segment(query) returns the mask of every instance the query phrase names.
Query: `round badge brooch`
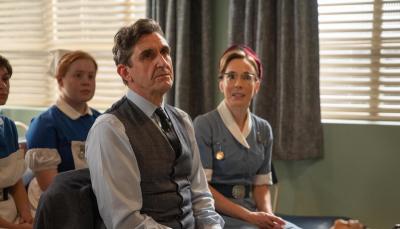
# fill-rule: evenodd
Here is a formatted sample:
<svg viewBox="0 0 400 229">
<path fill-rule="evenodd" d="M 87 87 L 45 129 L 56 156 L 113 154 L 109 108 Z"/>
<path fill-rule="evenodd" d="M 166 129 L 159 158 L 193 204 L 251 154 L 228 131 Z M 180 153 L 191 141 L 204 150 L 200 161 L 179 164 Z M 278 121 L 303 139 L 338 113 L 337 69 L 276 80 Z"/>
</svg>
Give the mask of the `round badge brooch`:
<svg viewBox="0 0 400 229">
<path fill-rule="evenodd" d="M 225 156 L 224 153 L 225 152 L 219 151 L 217 153 L 216 151 L 215 158 L 218 160 L 223 160 Z"/>
</svg>

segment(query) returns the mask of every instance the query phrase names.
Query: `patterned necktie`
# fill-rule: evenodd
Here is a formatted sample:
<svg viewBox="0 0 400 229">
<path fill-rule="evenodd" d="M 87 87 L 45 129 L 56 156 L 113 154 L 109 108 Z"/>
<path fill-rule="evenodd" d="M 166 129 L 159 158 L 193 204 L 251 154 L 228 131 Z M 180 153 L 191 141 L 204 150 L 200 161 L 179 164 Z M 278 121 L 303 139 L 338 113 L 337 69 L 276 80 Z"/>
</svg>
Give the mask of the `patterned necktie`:
<svg viewBox="0 0 400 229">
<path fill-rule="evenodd" d="M 155 113 L 158 117 L 161 123 L 161 126 L 164 133 L 168 139 L 174 150 L 177 156 L 178 155 L 181 153 L 181 147 L 180 142 L 174 130 L 171 122 L 164 111 L 161 107 L 160 107 L 155 110 Z"/>
</svg>

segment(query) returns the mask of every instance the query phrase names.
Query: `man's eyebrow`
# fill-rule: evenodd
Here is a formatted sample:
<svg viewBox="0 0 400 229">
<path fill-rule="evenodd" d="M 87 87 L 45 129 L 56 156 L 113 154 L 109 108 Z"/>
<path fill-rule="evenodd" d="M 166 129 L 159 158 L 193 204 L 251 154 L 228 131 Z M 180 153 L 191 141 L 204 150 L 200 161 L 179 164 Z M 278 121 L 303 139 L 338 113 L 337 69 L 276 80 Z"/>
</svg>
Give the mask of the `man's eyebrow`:
<svg viewBox="0 0 400 229">
<path fill-rule="evenodd" d="M 148 48 L 143 50 L 139 53 L 139 56 L 144 56 L 142 55 L 148 54 L 154 51 L 153 50 L 152 48 Z"/>
</svg>

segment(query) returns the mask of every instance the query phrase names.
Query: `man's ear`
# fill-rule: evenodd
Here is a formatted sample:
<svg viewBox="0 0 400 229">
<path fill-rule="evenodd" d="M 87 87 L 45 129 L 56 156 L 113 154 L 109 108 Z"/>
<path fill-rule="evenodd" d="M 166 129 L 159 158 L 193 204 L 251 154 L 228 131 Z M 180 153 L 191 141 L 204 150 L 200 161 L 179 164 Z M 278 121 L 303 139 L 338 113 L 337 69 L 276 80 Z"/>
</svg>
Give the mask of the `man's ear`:
<svg viewBox="0 0 400 229">
<path fill-rule="evenodd" d="M 132 80 L 129 74 L 129 71 L 128 66 L 121 64 L 120 63 L 117 67 L 117 72 L 124 81 L 129 82 Z"/>
</svg>

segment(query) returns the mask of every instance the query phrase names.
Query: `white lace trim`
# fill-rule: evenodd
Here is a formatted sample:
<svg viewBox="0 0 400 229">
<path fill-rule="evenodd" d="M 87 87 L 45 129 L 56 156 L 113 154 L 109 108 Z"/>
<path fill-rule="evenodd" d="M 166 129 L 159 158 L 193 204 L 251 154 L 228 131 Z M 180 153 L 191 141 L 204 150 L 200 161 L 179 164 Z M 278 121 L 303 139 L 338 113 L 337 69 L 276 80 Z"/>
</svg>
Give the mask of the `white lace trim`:
<svg viewBox="0 0 400 229">
<path fill-rule="evenodd" d="M 212 178 L 213 170 L 211 169 L 204 169 L 204 170 L 206 177 L 207 181 L 210 182 Z"/>
<path fill-rule="evenodd" d="M 56 149 L 44 148 L 34 148 L 28 150 L 25 157 L 26 163 L 27 163 L 29 168 L 34 172 L 36 172 L 49 169 L 56 169 L 61 162 L 61 158 L 57 150 Z"/>
</svg>

